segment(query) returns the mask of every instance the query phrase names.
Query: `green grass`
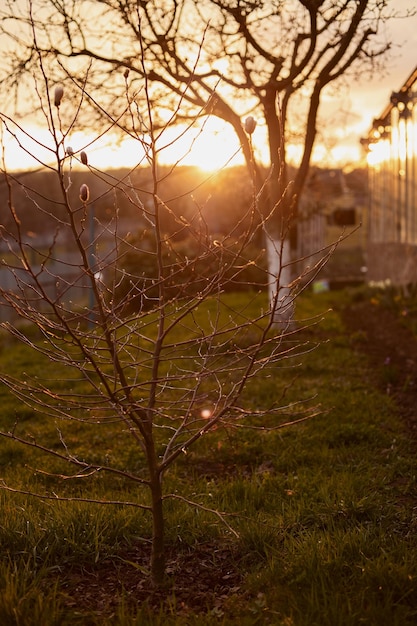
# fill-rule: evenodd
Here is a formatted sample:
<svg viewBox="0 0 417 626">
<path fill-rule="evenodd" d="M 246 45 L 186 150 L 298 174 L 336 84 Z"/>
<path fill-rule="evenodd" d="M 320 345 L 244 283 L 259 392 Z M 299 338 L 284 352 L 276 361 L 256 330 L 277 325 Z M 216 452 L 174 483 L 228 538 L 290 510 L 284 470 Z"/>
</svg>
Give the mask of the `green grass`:
<svg viewBox="0 0 417 626">
<path fill-rule="evenodd" d="M 204 439 L 168 472 L 166 488 L 231 514 L 227 519 L 239 534 L 237 539 L 208 512 L 191 509 L 178 501 L 166 501 L 167 544 L 190 547 L 214 539 L 219 547 L 232 545 L 235 563 L 243 575 L 242 587 L 225 601 L 218 613 L 180 615 L 173 599 L 170 607 L 154 612 L 121 602 L 112 615 L 84 615 L 66 610 L 59 576 L 67 566 L 96 564 L 117 554 L 121 547 L 150 538 L 150 521 L 142 511 L 126 507 L 106 507 L 85 503 L 43 501 L 21 495 L 0 491 L 0 622 L 6 624 L 92 624 L 197 624 L 273 624 L 285 626 L 406 626 L 417 622 L 417 462 L 414 448 L 391 398 L 374 388 L 369 364 L 346 333 L 338 311 L 349 302 L 349 292 L 302 296 L 297 314 L 301 317 L 313 316 L 334 307 L 321 324 L 302 332 L 300 338 L 318 348 L 297 359 L 297 367 L 278 367 L 252 382 L 245 399 L 254 406 L 268 406 L 275 397 L 283 397 L 292 416 L 294 403 L 312 398 L 320 410 L 317 416 L 297 426 L 275 431 L 220 429 Z M 37 452 L 20 448 L 10 441 L 0 440 L 0 474 L 7 483 L 40 492 L 54 489 L 54 478 L 32 471 L 40 466 L 46 471 L 65 471 L 57 461 L 43 461 Z M 94 448 L 98 458 L 110 455 L 128 469 L 140 470 L 141 459 L 126 438 L 116 439 L 111 425 L 100 427 L 75 423 L 67 433 L 79 453 Z M 101 475 L 59 485 L 67 494 L 98 498 L 133 499 L 137 486 Z M 41 417 L 19 403 L 1 388 L 2 424 L 10 427 L 18 414 L 24 428 L 52 441 L 54 433 Z M 40 366 L 26 349 L 9 342 L 0 355 L 0 368 L 16 373 L 24 371 L 38 372 Z"/>
</svg>

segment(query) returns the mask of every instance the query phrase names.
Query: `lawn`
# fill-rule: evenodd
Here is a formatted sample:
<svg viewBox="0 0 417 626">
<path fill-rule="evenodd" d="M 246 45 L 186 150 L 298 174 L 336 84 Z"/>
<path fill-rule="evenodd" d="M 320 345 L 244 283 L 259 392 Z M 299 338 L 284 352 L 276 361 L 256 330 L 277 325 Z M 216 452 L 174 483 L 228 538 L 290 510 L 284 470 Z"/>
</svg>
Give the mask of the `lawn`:
<svg viewBox="0 0 417 626">
<path fill-rule="evenodd" d="M 250 429 L 221 427 L 203 439 L 168 472 L 166 490 L 201 503 L 194 509 L 179 499 L 166 500 L 166 518 L 169 588 L 156 591 L 147 586 L 146 557 L 150 534 L 150 521 L 144 511 L 122 504 L 108 505 L 70 500 L 79 497 L 91 500 L 133 501 L 137 487 L 119 477 L 98 474 L 73 480 L 50 476 L 64 471 L 58 460 L 44 460 L 36 449 L 21 448 L 10 440 L 0 440 L 1 478 L 10 487 L 52 496 L 49 500 L 4 490 L 0 492 L 0 622 L 4 624 L 44 625 L 213 624 L 272 624 L 286 626 L 406 626 L 417 622 L 417 536 L 416 441 L 412 439 L 393 397 L 376 384 L 375 368 L 360 349 L 361 333 L 350 334 L 344 325 L 342 311 L 358 293 L 344 291 L 302 296 L 296 314 L 301 319 L 323 315 L 323 321 L 299 332 L 304 355 L 285 362 L 252 382 L 244 399 L 255 413 L 278 399 L 292 420 L 298 408 L 311 405 L 314 417 L 285 429 L 262 430 L 255 416 Z M 124 439 L 118 439 L 113 425 L 100 426 L 75 422 L 68 426 L 65 439 L 77 448 L 77 454 L 93 450 L 98 459 L 112 456 L 127 470 L 138 472 L 143 459 Z M 14 399 L 5 387 L 0 390 L 3 429 L 12 428 L 17 418 L 24 431 L 49 443 L 56 434 L 38 414 Z M 30 351 L 2 337 L 0 368 L 19 375 L 44 375 L 52 364 L 36 362 Z M 65 503 L 53 500 L 55 486 L 69 498 Z M 225 512 L 225 524 L 207 508 Z"/>
</svg>

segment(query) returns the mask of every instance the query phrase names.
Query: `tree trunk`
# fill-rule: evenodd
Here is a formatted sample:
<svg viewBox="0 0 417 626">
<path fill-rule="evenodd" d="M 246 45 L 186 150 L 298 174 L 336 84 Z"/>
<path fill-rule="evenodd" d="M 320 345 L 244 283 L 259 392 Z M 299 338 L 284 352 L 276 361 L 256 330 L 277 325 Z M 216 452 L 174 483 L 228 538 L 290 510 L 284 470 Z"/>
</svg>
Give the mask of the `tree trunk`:
<svg viewBox="0 0 417 626">
<path fill-rule="evenodd" d="M 283 238 L 267 234 L 267 240 L 266 244 L 269 275 L 270 279 L 268 287 L 271 312 L 273 322 L 284 330 L 289 326 L 293 319 L 294 311 L 294 305 L 290 285 L 292 279 L 291 262 L 291 247 L 289 238 Z"/>
<path fill-rule="evenodd" d="M 293 300 L 290 285 L 292 281 L 292 253 L 290 233 L 291 215 L 293 204 L 292 189 L 288 186 L 284 134 L 284 122 L 277 108 L 277 94 L 274 87 L 266 92 L 263 102 L 268 133 L 269 148 L 272 173 L 269 188 L 269 206 L 270 218 L 266 228 L 266 243 L 269 278 L 269 300 L 273 322 L 284 329 L 292 322 L 294 311 Z"/>
<path fill-rule="evenodd" d="M 165 556 L 164 533 L 164 521 L 162 495 L 162 490 L 160 476 L 156 473 L 151 479 L 152 503 L 152 515 L 153 525 L 152 542 L 151 561 L 150 565 L 151 569 L 151 576 L 153 584 L 158 587 L 163 584 L 165 577 Z"/>
<path fill-rule="evenodd" d="M 158 462 L 152 430 L 152 421 L 146 422 L 145 433 L 145 443 L 150 485 L 152 503 L 151 507 L 152 511 L 152 544 L 150 564 L 151 576 L 152 583 L 157 587 L 163 586 L 165 578 L 165 547 L 164 524 L 163 502 L 162 495 L 162 474 Z"/>
</svg>

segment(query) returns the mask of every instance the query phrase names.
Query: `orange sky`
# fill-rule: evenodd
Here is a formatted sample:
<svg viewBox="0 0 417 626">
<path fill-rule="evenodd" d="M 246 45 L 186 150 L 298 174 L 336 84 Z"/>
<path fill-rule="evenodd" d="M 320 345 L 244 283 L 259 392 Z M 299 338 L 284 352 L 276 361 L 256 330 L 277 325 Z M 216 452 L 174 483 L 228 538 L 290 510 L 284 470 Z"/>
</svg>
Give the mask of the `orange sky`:
<svg viewBox="0 0 417 626">
<path fill-rule="evenodd" d="M 350 87 L 347 102 L 350 109 L 350 125 L 348 121 L 346 128 L 347 132 L 342 144 L 357 149 L 360 156 L 360 150 L 357 143 L 359 138 L 367 135 L 371 127 L 374 118 L 378 118 L 388 104 L 392 91 L 398 91 L 417 65 L 417 1 L 410 0 L 391 0 L 392 9 L 401 12 L 408 10 L 416 10 L 416 15 L 405 19 L 392 20 L 385 26 L 389 39 L 393 42 L 392 49 L 386 60 L 384 75 L 376 74 L 374 78 Z"/>
<path fill-rule="evenodd" d="M 337 124 L 328 134 L 329 140 L 324 144 L 317 139 L 314 160 L 324 166 L 336 166 L 351 165 L 359 161 L 362 155 L 359 141 L 361 137 L 366 136 L 374 118 L 379 116 L 388 103 L 392 91 L 399 89 L 417 65 L 417 15 L 406 19 L 393 20 L 385 25 L 388 36 L 393 42 L 393 48 L 386 62 L 384 75 L 376 75 L 370 81 L 368 76 L 364 80 L 348 86 L 336 95 L 324 94 L 321 110 L 323 118 L 327 120 L 337 119 Z M 190 141 L 181 141 L 171 150 L 166 150 L 161 156 L 161 161 L 168 162 L 180 159 L 183 164 L 195 164 L 207 169 L 218 169 L 229 163 L 243 162 L 234 133 L 225 123 L 211 118 L 200 137 L 196 139 L 190 152 Z M 107 140 L 104 146 L 99 141 L 88 147 L 89 160 L 91 164 L 99 168 L 129 166 L 137 163 L 140 158 L 137 147 L 137 142 L 121 146 L 115 142 L 111 143 Z M 36 167 L 36 163 L 20 149 L 18 157 L 15 150 L 6 145 L 6 163 L 10 167 L 18 162 L 19 168 Z M 257 158 L 262 161 L 262 153 L 265 149 L 263 128 L 258 126 L 253 137 L 254 141 L 257 145 Z M 415 8 L 417 13 L 417 2 L 409 0 L 391 0 L 392 8 L 399 11 Z M 79 135 L 70 137 L 71 147 L 78 153 L 91 138 Z M 39 129 L 32 127 L 30 131 L 44 141 L 46 136 L 39 134 Z M 297 150 L 290 145 L 289 156 L 297 157 Z M 165 143 L 170 143 L 174 135 L 167 131 Z"/>
</svg>

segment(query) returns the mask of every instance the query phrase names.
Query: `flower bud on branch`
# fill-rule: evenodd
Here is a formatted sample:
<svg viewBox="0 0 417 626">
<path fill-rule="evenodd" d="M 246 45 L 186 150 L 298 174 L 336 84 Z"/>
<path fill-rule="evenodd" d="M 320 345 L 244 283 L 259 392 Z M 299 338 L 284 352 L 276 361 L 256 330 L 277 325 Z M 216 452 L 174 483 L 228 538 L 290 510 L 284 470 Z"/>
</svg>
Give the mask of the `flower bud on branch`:
<svg viewBox="0 0 417 626">
<path fill-rule="evenodd" d="M 251 116 L 250 116 L 246 118 L 244 126 L 246 133 L 250 135 L 254 133 L 257 124 L 256 120 Z"/>
<path fill-rule="evenodd" d="M 81 151 L 80 156 L 81 161 L 84 165 L 88 165 L 88 159 L 87 155 L 85 151 Z"/>
<path fill-rule="evenodd" d="M 59 107 L 61 103 L 64 92 L 63 86 L 59 85 L 55 87 L 54 98 L 54 103 L 56 107 Z"/>
<path fill-rule="evenodd" d="M 83 203 L 84 203 L 88 202 L 89 198 L 89 188 L 86 184 L 82 184 L 80 188 L 80 198 Z"/>
</svg>

